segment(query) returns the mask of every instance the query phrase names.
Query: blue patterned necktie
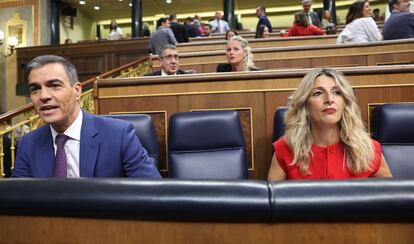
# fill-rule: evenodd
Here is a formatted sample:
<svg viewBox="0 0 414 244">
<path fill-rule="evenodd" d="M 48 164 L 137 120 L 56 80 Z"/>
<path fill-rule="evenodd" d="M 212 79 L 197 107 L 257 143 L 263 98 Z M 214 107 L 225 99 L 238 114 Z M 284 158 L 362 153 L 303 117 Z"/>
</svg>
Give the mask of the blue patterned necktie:
<svg viewBox="0 0 414 244">
<path fill-rule="evenodd" d="M 64 146 L 68 138 L 69 137 L 63 134 L 58 134 L 56 137 L 55 142 L 57 146 L 55 161 L 54 168 L 54 177 L 62 177 L 66 178 L 67 176 L 67 161 Z"/>
</svg>

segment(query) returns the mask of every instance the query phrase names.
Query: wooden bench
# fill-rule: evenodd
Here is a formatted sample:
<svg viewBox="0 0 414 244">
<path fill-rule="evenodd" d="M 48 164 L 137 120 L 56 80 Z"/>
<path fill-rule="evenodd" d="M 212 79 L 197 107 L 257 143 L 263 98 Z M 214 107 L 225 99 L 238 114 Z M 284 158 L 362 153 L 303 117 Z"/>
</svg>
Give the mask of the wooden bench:
<svg viewBox="0 0 414 244">
<path fill-rule="evenodd" d="M 339 67 L 364 66 L 369 66 L 399 64 L 410 64 L 414 63 L 414 39 L 402 39 L 400 40 L 384 41 L 371 43 L 351 44 L 335 44 L 285 47 L 263 48 L 256 48 L 252 49 L 256 66 L 265 69 L 302 68 L 308 68 L 324 66 Z M 199 73 L 215 72 L 218 63 L 226 63 L 225 49 L 220 51 L 191 52 L 180 54 L 180 69 L 192 69 Z M 157 56 L 151 56 L 153 69 L 159 69 L 159 61 Z"/>
<path fill-rule="evenodd" d="M 269 47 L 304 46 L 309 45 L 336 44 L 337 35 L 325 35 L 323 36 L 317 36 L 295 37 L 278 37 L 262 39 L 253 39 L 249 40 L 249 43 L 252 48 Z M 181 43 L 177 45 L 178 53 L 191 52 L 207 51 L 218 50 L 225 50 L 226 45 L 227 41 L 223 39 L 218 40 L 210 41 L 197 41 L 186 43 Z"/>
<path fill-rule="evenodd" d="M 235 109 L 239 111 L 248 151 L 249 169 L 249 178 L 254 179 L 265 179 L 269 168 L 272 154 L 273 115 L 277 108 L 286 105 L 288 96 L 297 86 L 309 69 L 244 72 L 183 75 L 168 77 L 142 77 L 123 79 L 100 79 L 95 83 L 94 92 L 96 110 L 98 114 L 121 113 L 145 113 L 150 114 L 155 122 L 160 150 L 160 165 L 162 173 L 166 175 L 168 171 L 166 156 L 167 124 L 170 115 L 177 112 L 194 111 L 218 109 Z M 353 86 L 358 100 L 364 121 L 368 123 L 368 104 L 379 103 L 404 102 L 414 102 L 414 65 L 393 65 L 391 66 L 357 67 L 339 68 L 348 78 Z"/>
</svg>

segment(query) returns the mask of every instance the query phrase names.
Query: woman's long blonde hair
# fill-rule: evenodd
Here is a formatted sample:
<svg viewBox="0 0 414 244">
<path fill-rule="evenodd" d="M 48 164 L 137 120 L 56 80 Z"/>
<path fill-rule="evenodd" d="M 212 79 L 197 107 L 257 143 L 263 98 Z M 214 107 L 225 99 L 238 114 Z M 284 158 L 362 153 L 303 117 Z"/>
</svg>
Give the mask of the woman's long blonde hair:
<svg viewBox="0 0 414 244">
<path fill-rule="evenodd" d="M 228 40 L 228 43 L 233 40 L 240 42 L 242 48 L 246 55 L 243 60 L 243 71 L 248 71 L 251 69 L 256 69 L 256 68 L 253 61 L 253 55 L 251 51 L 251 47 L 249 45 L 248 41 L 242 37 L 238 35 L 234 36 Z"/>
<path fill-rule="evenodd" d="M 366 171 L 371 169 L 371 162 L 374 158 L 374 150 L 371 139 L 362 121 L 360 111 L 352 88 L 341 72 L 326 68 L 318 68 L 309 72 L 303 79 L 293 94 L 289 97 L 288 108 L 285 119 L 286 129 L 285 140 L 292 152 L 294 158 L 291 165 L 298 165 L 302 174 L 310 174 L 309 169 L 311 153 L 311 149 L 313 142 L 310 120 L 306 105 L 316 78 L 322 75 L 328 76 L 335 80 L 338 87 L 344 100 L 344 110 L 340 122 L 340 139 L 343 143 L 345 147 L 347 165 L 350 171 L 355 174 Z"/>
</svg>

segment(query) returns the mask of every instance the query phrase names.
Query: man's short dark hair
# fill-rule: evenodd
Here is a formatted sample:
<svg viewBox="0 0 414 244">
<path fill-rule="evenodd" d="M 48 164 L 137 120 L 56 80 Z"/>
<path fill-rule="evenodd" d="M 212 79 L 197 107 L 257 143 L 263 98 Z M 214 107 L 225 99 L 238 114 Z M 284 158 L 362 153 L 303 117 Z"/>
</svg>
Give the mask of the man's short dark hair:
<svg viewBox="0 0 414 244">
<path fill-rule="evenodd" d="M 390 12 L 392 12 L 394 8 L 394 4 L 397 4 L 398 2 L 398 0 L 389 0 L 388 3 Z"/>
<path fill-rule="evenodd" d="M 170 14 L 169 19 L 171 21 L 176 20 L 174 19 L 178 19 L 177 18 L 176 14 Z"/>
<path fill-rule="evenodd" d="M 78 78 L 77 71 L 74 65 L 68 60 L 62 57 L 54 55 L 43 55 L 37 57 L 33 59 L 27 64 L 26 69 L 26 71 L 27 77 L 34 68 L 39 68 L 49 64 L 56 63 L 61 64 L 63 67 L 69 79 L 70 83 L 73 86 L 77 81 L 78 83 Z"/>
</svg>

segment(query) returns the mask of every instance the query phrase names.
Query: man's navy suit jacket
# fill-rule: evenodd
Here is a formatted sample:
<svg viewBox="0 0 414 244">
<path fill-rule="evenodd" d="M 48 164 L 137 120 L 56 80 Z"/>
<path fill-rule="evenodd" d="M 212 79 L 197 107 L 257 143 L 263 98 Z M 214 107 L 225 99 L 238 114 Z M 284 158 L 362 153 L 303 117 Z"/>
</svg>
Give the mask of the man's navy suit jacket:
<svg viewBox="0 0 414 244">
<path fill-rule="evenodd" d="M 139 141 L 131 124 L 123 121 L 89 114 L 81 110 L 83 114 L 80 142 L 79 172 L 81 177 L 133 177 L 160 178 L 160 175 L 154 164 Z M 13 177 L 52 177 L 55 157 L 53 142 L 51 130 L 49 125 L 45 125 L 22 137 L 16 157 L 13 173 Z"/>
</svg>

